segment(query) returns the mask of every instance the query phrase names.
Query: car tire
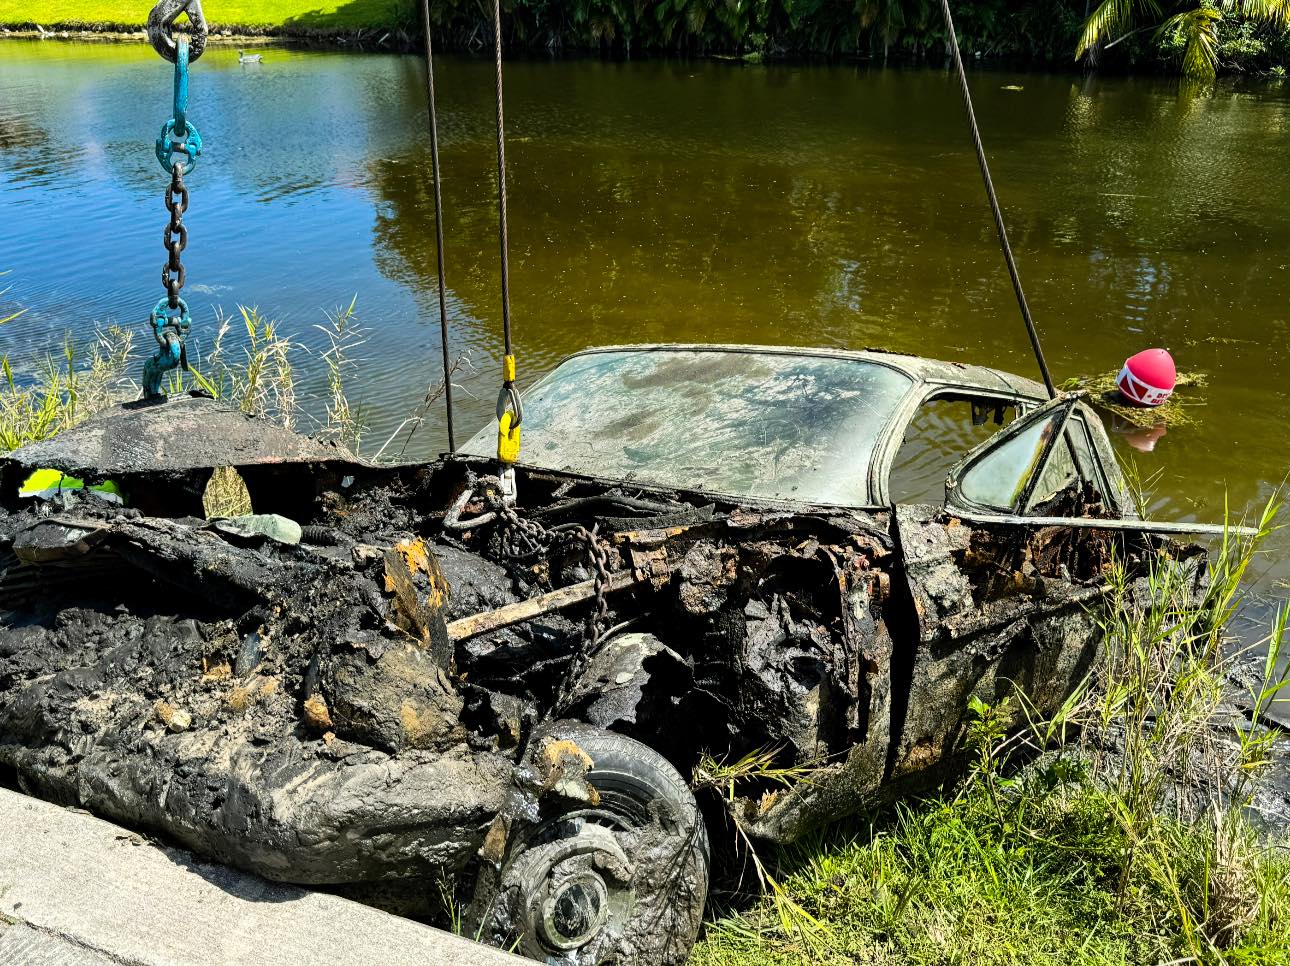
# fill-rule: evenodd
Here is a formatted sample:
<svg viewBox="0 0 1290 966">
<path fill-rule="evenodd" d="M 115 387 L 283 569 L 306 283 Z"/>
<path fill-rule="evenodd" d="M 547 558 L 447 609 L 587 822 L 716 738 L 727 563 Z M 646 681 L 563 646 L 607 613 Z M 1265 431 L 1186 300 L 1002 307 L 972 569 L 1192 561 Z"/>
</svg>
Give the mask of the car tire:
<svg viewBox="0 0 1290 966">
<path fill-rule="evenodd" d="M 520 955 L 565 966 L 679 966 L 686 962 L 698 932 L 707 895 L 710 857 L 705 824 L 687 783 L 661 755 L 638 741 L 582 724 L 559 723 L 552 736 L 575 742 L 594 762 L 585 778 L 600 800 L 542 821 L 521 841 L 513 844 L 502 866 L 486 932 L 503 941 Z"/>
</svg>

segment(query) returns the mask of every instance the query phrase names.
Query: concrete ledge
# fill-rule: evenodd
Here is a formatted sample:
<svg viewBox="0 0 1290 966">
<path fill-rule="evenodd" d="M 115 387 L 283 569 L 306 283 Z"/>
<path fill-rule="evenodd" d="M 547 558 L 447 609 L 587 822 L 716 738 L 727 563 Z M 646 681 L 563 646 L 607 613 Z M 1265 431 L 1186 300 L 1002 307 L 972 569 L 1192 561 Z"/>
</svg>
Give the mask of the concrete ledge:
<svg viewBox="0 0 1290 966">
<path fill-rule="evenodd" d="M 526 960 L 336 896 L 270 882 L 219 865 L 203 863 L 187 852 L 151 845 L 133 833 L 92 816 L 0 789 L 0 963 L 51 966 L 177 966 L 356 964 L 435 966 L 517 966 Z"/>
</svg>

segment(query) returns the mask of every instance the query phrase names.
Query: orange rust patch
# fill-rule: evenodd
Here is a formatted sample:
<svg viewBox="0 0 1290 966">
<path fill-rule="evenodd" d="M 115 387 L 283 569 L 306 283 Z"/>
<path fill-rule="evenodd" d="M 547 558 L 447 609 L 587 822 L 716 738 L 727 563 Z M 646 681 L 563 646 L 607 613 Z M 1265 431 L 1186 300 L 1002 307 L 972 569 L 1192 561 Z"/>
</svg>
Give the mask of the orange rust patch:
<svg viewBox="0 0 1290 966">
<path fill-rule="evenodd" d="M 542 750 L 548 769 L 553 770 L 563 766 L 566 756 L 576 759 L 586 770 L 594 767 L 594 761 L 584 750 L 573 741 L 565 739 L 549 741 Z"/>
<path fill-rule="evenodd" d="M 329 731 L 333 724 L 327 704 L 323 696 L 314 694 L 303 702 L 304 721 L 311 728 L 321 731 Z"/>
<path fill-rule="evenodd" d="M 546 773 L 543 785 L 545 791 L 565 786 L 567 794 L 572 787 L 580 788 L 580 793 L 591 805 L 598 805 L 600 801 L 599 793 L 585 778 L 586 772 L 595 766 L 591 756 L 574 742 L 566 739 L 554 739 L 546 742 L 542 749 L 542 764 Z"/>
<path fill-rule="evenodd" d="M 204 671 L 201 680 L 205 683 L 218 682 L 227 680 L 232 677 L 232 666 L 227 662 L 222 662 L 212 665 L 207 666 L 206 659 L 203 659 Z"/>
<path fill-rule="evenodd" d="M 435 564 L 425 541 L 418 538 L 400 542 L 393 548 L 402 559 L 405 567 L 410 574 L 422 573 L 426 576 L 429 584 L 425 604 L 436 611 L 443 606 L 448 588 L 438 568 Z M 389 574 L 386 575 L 386 591 L 392 593 L 397 589 Z"/>
<path fill-rule="evenodd" d="M 509 835 L 509 827 L 507 821 L 502 815 L 498 815 L 494 819 L 479 851 L 480 857 L 498 867 L 504 858 Z"/>
<path fill-rule="evenodd" d="M 392 621 L 425 645 L 433 645 L 438 635 L 446 647 L 446 628 L 443 622 L 443 610 L 446 604 L 450 588 L 425 540 L 414 539 L 401 542 L 384 552 L 384 590 L 392 596 Z"/>
</svg>

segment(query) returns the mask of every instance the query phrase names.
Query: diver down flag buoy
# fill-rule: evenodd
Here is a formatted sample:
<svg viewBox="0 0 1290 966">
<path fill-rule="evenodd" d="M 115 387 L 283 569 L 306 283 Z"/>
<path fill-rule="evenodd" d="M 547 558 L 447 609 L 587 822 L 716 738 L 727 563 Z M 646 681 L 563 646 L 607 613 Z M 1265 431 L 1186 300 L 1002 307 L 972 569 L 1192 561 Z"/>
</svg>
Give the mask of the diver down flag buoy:
<svg viewBox="0 0 1290 966">
<path fill-rule="evenodd" d="M 1169 399 L 1176 385 L 1176 369 L 1174 361 L 1167 349 L 1146 349 L 1127 359 L 1117 379 L 1117 385 L 1122 395 L 1129 401 L 1139 405 L 1152 407 L 1161 405 Z"/>
</svg>

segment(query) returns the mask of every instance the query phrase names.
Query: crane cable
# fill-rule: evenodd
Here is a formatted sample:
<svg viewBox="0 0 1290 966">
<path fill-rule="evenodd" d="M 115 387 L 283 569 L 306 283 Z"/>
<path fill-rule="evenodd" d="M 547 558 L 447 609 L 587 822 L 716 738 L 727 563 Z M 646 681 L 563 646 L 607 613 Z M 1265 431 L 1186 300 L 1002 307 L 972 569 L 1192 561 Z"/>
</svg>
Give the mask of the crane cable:
<svg viewBox="0 0 1290 966">
<path fill-rule="evenodd" d="M 523 418 L 522 400 L 515 386 L 516 366 L 513 350 L 510 314 L 506 174 L 503 95 L 502 35 L 500 0 L 493 0 L 496 79 L 496 112 L 499 236 L 503 332 L 504 348 L 503 379 L 496 406 L 498 425 L 497 457 L 512 486 L 514 477 L 511 468 L 518 459 L 520 447 L 520 428 Z"/>
<path fill-rule="evenodd" d="M 444 242 L 436 108 L 429 0 L 423 0 L 422 4 L 425 36 L 427 84 L 436 244 L 439 314 L 442 347 L 443 381 L 446 409 L 448 444 L 450 453 L 456 451 L 449 342 L 445 285 Z"/>
<path fill-rule="evenodd" d="M 977 123 L 948 0 L 940 0 L 948 35 L 948 39 L 960 84 L 961 92 L 981 172 L 992 211 L 997 232 L 1017 300 L 1044 383 L 1050 398 L 1056 398 L 1057 394 L 1042 349 L 1037 330 L 1029 309 L 1008 237 L 1001 209 L 992 181 L 981 137 Z"/>
</svg>

